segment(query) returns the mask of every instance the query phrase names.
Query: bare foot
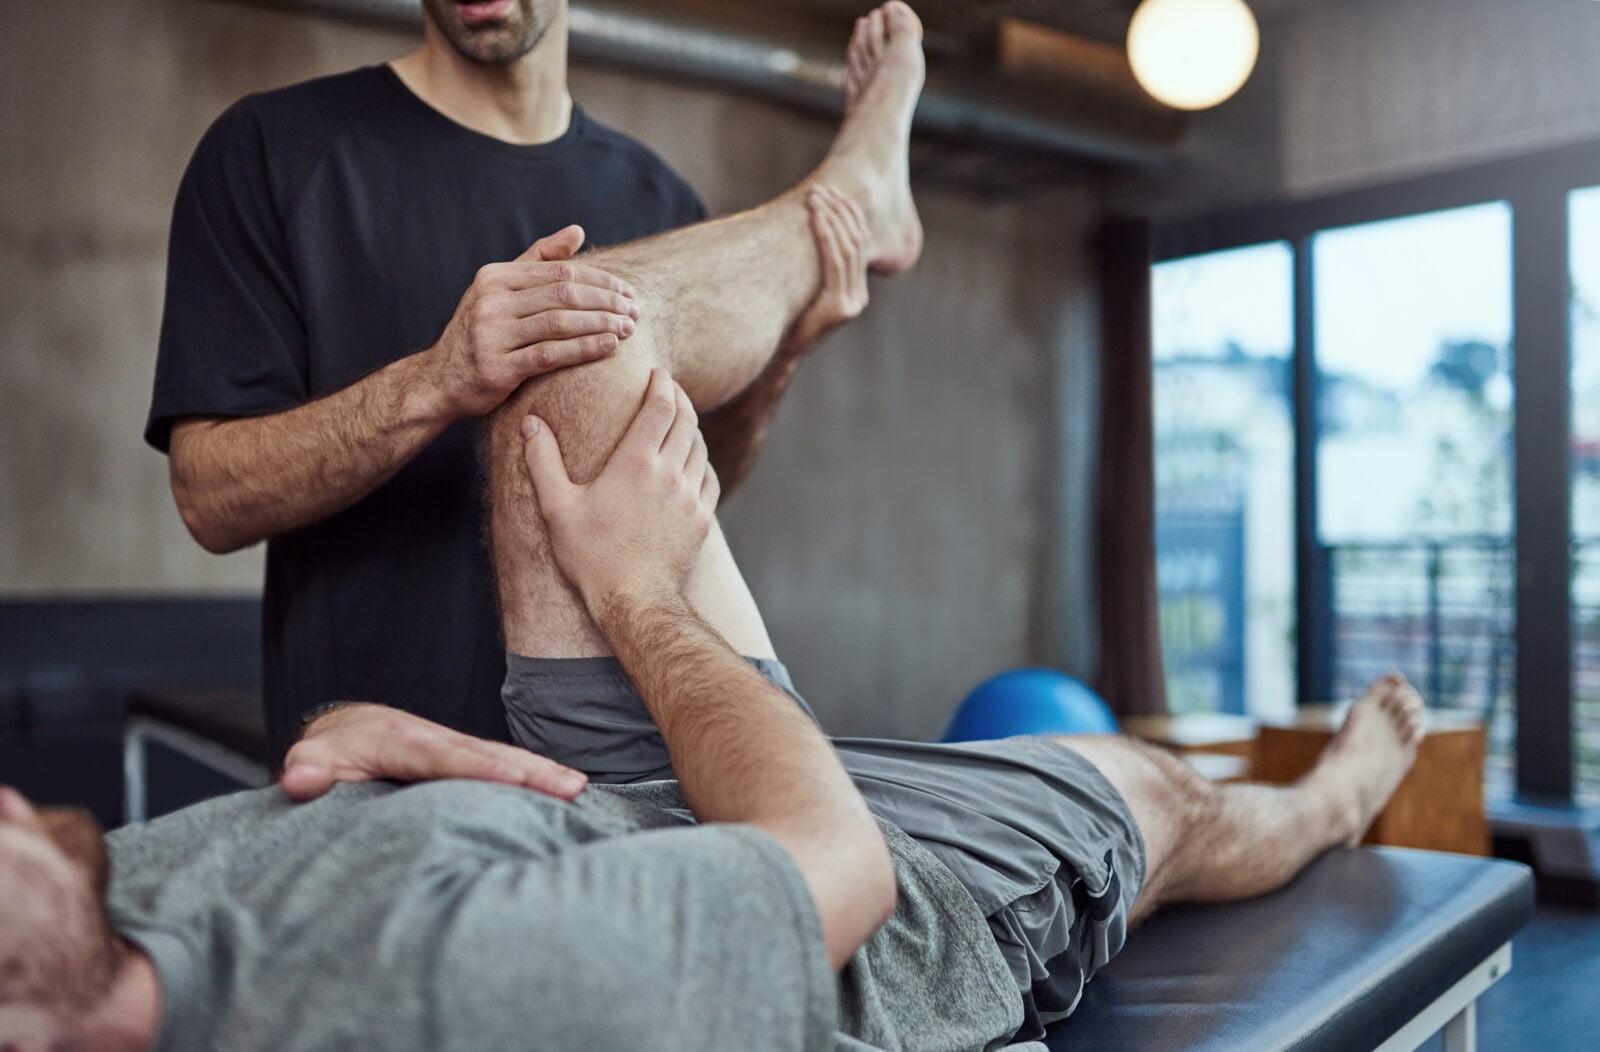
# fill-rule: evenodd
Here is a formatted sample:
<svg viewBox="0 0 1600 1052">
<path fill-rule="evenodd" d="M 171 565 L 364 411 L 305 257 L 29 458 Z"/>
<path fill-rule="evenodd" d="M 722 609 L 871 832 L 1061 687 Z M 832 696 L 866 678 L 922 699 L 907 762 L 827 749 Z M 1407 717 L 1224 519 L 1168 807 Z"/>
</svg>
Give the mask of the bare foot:
<svg viewBox="0 0 1600 1052">
<path fill-rule="evenodd" d="M 1423 734 L 1424 703 L 1418 694 L 1399 673 L 1392 673 L 1374 682 L 1351 708 L 1342 727 L 1324 751 L 1308 781 L 1322 786 L 1341 811 L 1346 844 L 1357 844 L 1413 764 Z"/>
<path fill-rule="evenodd" d="M 841 130 L 814 178 L 850 196 L 864 211 L 869 225 L 868 259 L 873 272 L 896 274 L 913 266 L 921 251 L 923 233 L 910 190 L 908 150 L 912 115 L 923 84 L 925 67 L 921 46 L 922 26 L 912 9 L 900 0 L 891 0 L 858 20 L 848 47 L 845 82 L 846 114 Z"/>
</svg>

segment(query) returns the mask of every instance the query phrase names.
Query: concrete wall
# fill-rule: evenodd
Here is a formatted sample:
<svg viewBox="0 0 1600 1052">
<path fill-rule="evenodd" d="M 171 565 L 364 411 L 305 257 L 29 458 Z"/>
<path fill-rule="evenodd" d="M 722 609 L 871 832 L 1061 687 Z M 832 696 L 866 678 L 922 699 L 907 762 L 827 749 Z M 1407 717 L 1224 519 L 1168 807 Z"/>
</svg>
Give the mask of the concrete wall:
<svg viewBox="0 0 1600 1052">
<path fill-rule="evenodd" d="M 1055 655 L 1088 672 L 1086 499 L 1063 502 L 1076 516 L 1046 530 L 1060 471 L 1085 472 L 1092 459 L 1084 420 L 1064 425 L 1052 411 L 1058 389 L 1081 409 L 1092 405 L 1093 326 L 1087 321 L 1082 231 L 1093 210 L 1088 192 L 1069 188 L 1009 204 L 982 204 L 956 190 L 918 186 L 930 247 L 913 275 L 874 286 L 874 306 L 860 323 L 835 336 L 803 372 L 784 408 L 761 470 L 726 508 L 730 534 L 780 647 L 814 704 L 837 731 L 918 736 L 935 732 L 954 703 L 974 681 L 1000 667 Z M 408 34 L 264 7 L 200 0 L 84 0 L 41 16 L 33 4 L 0 4 L 0 138 L 6 158 L 0 188 L 0 595 L 251 592 L 259 585 L 260 550 L 217 559 L 192 544 L 170 503 L 163 460 L 139 441 L 154 359 L 171 197 L 193 144 L 214 115 L 241 94 L 401 54 L 412 45 Z M 802 175 L 828 142 L 827 124 L 715 91 L 578 68 L 573 93 L 595 115 L 653 144 L 719 212 L 756 202 Z"/>
<path fill-rule="evenodd" d="M 1283 190 L 1291 196 L 1304 196 L 1522 154 L 1595 138 L 1600 130 L 1600 6 L 1590 0 L 1344 0 L 1336 3 L 1311 3 L 1287 20 L 1279 40 L 1281 65 L 1286 71 L 1281 116 Z"/>
</svg>

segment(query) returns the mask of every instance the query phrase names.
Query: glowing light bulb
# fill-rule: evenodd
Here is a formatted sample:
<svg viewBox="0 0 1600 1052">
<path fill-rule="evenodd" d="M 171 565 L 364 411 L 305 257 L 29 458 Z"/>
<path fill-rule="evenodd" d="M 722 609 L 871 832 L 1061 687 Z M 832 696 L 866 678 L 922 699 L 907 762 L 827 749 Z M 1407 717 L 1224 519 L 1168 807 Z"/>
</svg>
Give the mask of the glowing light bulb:
<svg viewBox="0 0 1600 1052">
<path fill-rule="evenodd" d="M 1156 99 L 1177 109 L 1200 110 L 1220 104 L 1238 91 L 1253 70 L 1259 52 L 1259 30 L 1253 14 L 1243 0 L 1144 0 L 1133 16 L 1128 32 L 1127 51 L 1137 81 Z"/>
</svg>

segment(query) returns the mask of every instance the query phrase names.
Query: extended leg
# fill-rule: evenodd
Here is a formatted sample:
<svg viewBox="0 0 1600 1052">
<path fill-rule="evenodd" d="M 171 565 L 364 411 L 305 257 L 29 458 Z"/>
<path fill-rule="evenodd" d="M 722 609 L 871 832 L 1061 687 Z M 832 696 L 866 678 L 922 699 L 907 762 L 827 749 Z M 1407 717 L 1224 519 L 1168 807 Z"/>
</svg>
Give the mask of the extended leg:
<svg viewBox="0 0 1600 1052">
<path fill-rule="evenodd" d="M 1230 901 L 1264 894 L 1285 884 L 1313 859 L 1332 846 L 1356 843 L 1408 771 L 1421 737 L 1422 701 L 1399 675 L 1378 680 L 1356 704 L 1312 772 L 1294 786 L 1220 785 L 1205 780 L 1181 759 L 1145 743 L 1113 737 L 1066 737 L 1058 740 L 1094 763 L 1126 800 L 1145 839 L 1147 855 L 1146 881 L 1132 912 L 1135 921 L 1165 903 Z"/>
</svg>

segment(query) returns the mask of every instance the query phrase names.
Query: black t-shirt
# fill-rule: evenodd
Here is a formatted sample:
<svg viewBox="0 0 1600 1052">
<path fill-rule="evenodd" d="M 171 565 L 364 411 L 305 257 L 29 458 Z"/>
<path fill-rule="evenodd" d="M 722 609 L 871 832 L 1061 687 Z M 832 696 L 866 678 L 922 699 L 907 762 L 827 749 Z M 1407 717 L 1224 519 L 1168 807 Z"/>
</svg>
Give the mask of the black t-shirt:
<svg viewBox="0 0 1600 1052">
<path fill-rule="evenodd" d="M 147 441 L 165 452 L 173 420 L 192 415 L 245 416 L 277 412 L 323 396 L 435 341 L 482 264 L 512 259 L 538 238 L 576 221 L 594 245 L 614 244 L 698 220 L 705 214 L 695 194 L 647 148 L 574 110 L 569 130 L 552 143 L 513 145 L 463 128 L 425 104 L 385 65 L 333 76 L 246 98 L 222 114 L 199 143 L 178 191 L 171 233 L 165 307 Z M 276 756 L 292 742 L 302 712 L 326 701 L 349 698 L 380 701 L 484 737 L 507 737 L 498 694 L 505 666 L 481 518 L 474 420 L 455 423 L 377 491 L 344 512 L 268 542 L 264 608 L 264 687 L 268 732 Z"/>
</svg>

